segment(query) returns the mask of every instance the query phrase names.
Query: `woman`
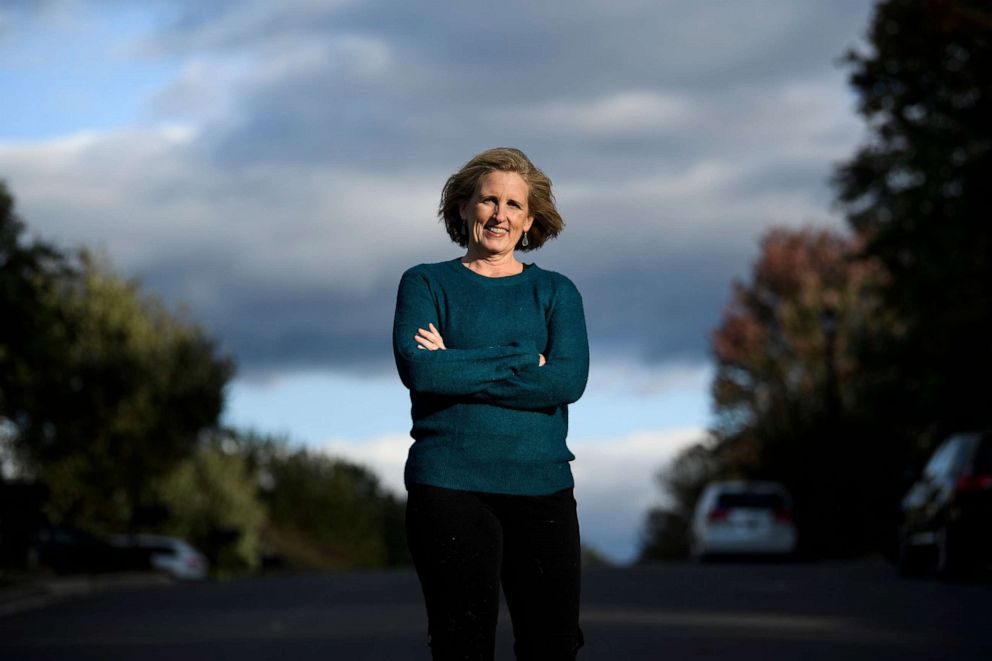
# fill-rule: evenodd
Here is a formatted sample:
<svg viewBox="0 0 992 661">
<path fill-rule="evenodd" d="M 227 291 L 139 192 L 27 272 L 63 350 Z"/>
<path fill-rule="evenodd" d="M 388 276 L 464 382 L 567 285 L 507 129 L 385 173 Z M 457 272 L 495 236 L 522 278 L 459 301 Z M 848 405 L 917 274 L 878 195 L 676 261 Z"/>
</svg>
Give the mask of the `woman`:
<svg viewBox="0 0 992 661">
<path fill-rule="evenodd" d="M 570 462 L 574 457 L 566 446 L 567 406 L 582 395 L 588 375 L 588 348 L 581 296 L 566 277 L 517 260 L 513 252 L 534 250 L 561 232 L 564 224 L 555 207 L 550 180 L 517 149 L 497 148 L 478 154 L 445 183 L 439 213 L 452 240 L 467 251 L 460 259 L 413 267 L 403 275 L 398 292 L 393 336 L 394 352 L 401 379 L 412 395 L 413 442 L 406 466 L 408 541 L 424 594 L 428 616 L 429 639 L 434 659 L 492 659 L 501 583 L 512 619 L 517 659 L 574 659 L 583 638 L 578 626 L 580 547 Z"/>
</svg>

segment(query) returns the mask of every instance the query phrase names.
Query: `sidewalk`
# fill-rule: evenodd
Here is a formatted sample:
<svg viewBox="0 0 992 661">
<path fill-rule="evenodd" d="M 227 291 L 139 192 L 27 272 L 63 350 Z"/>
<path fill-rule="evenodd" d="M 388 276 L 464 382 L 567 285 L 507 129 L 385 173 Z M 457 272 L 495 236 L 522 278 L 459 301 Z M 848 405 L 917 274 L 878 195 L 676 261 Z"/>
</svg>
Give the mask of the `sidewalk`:
<svg viewBox="0 0 992 661">
<path fill-rule="evenodd" d="M 23 573 L 8 575 L 0 575 L 0 617 L 38 608 L 69 598 L 103 591 L 132 589 L 160 585 L 169 585 L 174 583 L 171 579 L 161 574 L 149 572 L 124 572 L 116 573 L 85 575 L 69 575 L 63 576 Z"/>
</svg>

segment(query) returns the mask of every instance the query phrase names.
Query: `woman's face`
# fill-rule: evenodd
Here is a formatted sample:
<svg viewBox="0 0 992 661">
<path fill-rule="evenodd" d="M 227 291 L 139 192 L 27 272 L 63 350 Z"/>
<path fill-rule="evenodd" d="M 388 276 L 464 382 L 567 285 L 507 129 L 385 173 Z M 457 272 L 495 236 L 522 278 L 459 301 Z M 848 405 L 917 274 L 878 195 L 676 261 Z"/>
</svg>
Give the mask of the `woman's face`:
<svg viewBox="0 0 992 661">
<path fill-rule="evenodd" d="M 529 214 L 527 202 L 529 187 L 525 180 L 515 172 L 494 171 L 481 176 L 475 195 L 460 206 L 460 217 L 466 221 L 468 233 L 468 253 L 486 256 L 511 255 L 522 234 L 530 229 L 534 219 Z"/>
</svg>

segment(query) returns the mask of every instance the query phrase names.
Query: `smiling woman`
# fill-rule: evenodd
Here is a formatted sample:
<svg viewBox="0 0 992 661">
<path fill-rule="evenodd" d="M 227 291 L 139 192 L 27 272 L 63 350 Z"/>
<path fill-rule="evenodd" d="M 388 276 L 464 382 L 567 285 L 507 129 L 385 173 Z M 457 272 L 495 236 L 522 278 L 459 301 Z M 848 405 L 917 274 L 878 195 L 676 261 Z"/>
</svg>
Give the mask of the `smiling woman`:
<svg viewBox="0 0 992 661">
<path fill-rule="evenodd" d="M 452 239 L 467 250 L 462 258 L 414 267 L 405 273 L 399 286 L 393 332 L 394 352 L 399 373 L 412 398 L 413 440 L 406 466 L 408 543 L 420 578 L 428 613 L 429 639 L 434 659 L 493 659 L 501 583 L 513 623 L 517 659 L 573 659 L 582 643 L 578 614 L 580 546 L 570 462 L 574 457 L 566 445 L 567 406 L 582 396 L 588 375 L 589 359 L 582 300 L 570 279 L 516 259 L 515 249 L 534 249 L 561 232 L 563 224 L 554 204 L 549 179 L 518 150 L 503 148 L 480 153 L 446 182 L 439 212 Z"/>
</svg>

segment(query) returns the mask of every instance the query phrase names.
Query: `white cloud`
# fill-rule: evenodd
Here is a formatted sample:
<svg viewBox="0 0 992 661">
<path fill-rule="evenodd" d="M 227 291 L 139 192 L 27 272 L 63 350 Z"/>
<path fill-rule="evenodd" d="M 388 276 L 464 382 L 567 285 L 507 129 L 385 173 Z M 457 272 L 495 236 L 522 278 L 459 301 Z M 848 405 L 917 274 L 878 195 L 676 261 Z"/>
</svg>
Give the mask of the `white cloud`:
<svg viewBox="0 0 992 661">
<path fill-rule="evenodd" d="M 709 362 L 692 363 L 673 361 L 661 368 L 657 366 L 634 361 L 628 356 L 612 356 L 607 359 L 596 362 L 592 367 L 586 393 L 617 393 L 623 396 L 663 396 L 674 391 L 696 391 L 705 389 L 712 380 L 713 368 Z"/>
<path fill-rule="evenodd" d="M 222 170 L 201 159 L 193 142 L 196 131 L 190 127 L 168 125 L 140 130 L 86 132 L 36 144 L 0 144 L 0 172 L 11 173 L 9 182 L 23 215 L 35 231 L 70 245 L 98 245 L 107 251 L 119 269 L 138 274 L 151 265 L 199 259 L 214 278 L 195 283 L 200 292 L 228 285 L 259 283 L 286 287 L 315 285 L 342 291 L 360 291 L 379 281 L 384 263 L 413 264 L 416 257 L 444 245 L 443 236 L 432 217 L 442 173 L 402 174 L 367 172 L 334 166 L 248 165 L 236 170 Z"/>
<path fill-rule="evenodd" d="M 341 439 L 331 439 L 317 446 L 330 455 L 344 458 L 372 469 L 380 479 L 383 486 L 398 495 L 405 496 L 405 489 L 403 475 L 408 450 L 413 441 L 409 435 L 385 435 L 368 441 L 358 442 Z"/>
<path fill-rule="evenodd" d="M 538 104 L 534 106 L 494 112 L 492 117 L 501 122 L 513 121 L 532 124 L 537 128 L 578 139 L 584 136 L 613 136 L 636 135 L 648 132 L 671 131 L 682 127 L 691 116 L 692 106 L 687 98 L 673 93 L 663 93 L 651 90 L 634 90 L 615 93 L 590 100 L 559 100 Z"/>
</svg>

